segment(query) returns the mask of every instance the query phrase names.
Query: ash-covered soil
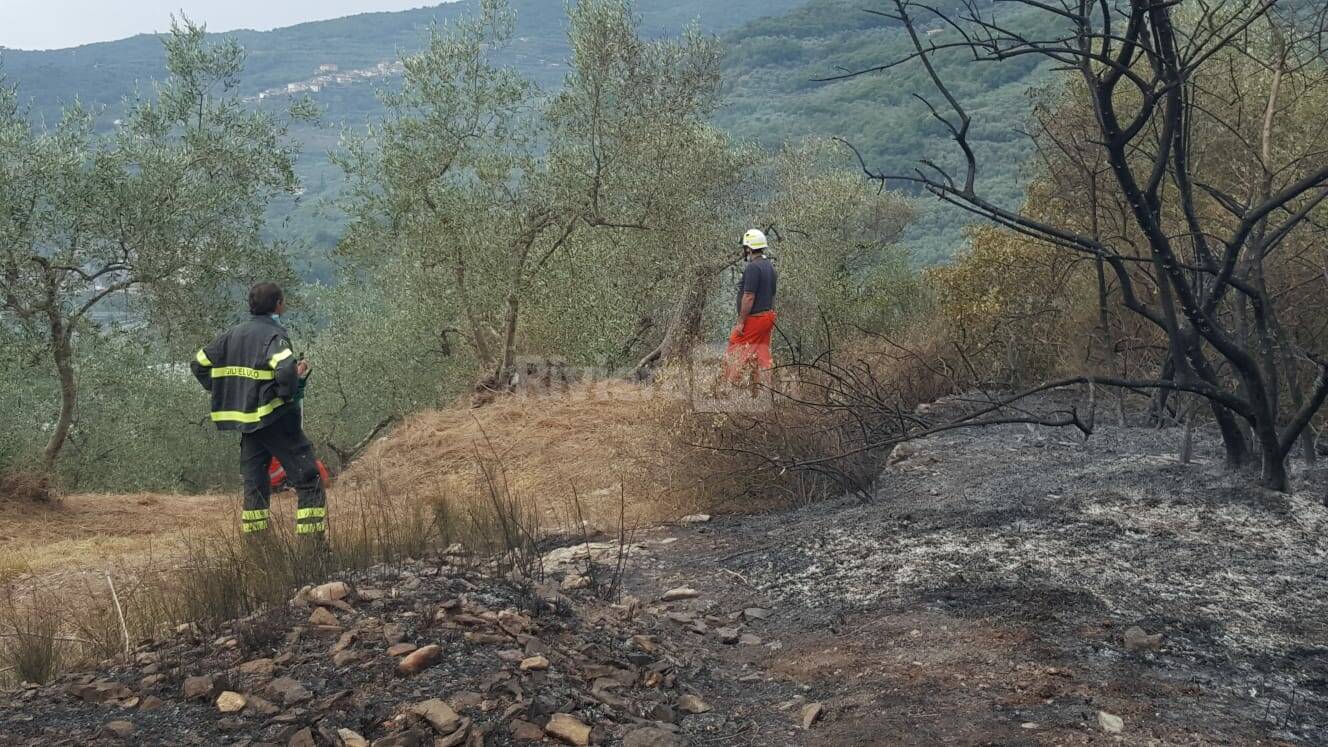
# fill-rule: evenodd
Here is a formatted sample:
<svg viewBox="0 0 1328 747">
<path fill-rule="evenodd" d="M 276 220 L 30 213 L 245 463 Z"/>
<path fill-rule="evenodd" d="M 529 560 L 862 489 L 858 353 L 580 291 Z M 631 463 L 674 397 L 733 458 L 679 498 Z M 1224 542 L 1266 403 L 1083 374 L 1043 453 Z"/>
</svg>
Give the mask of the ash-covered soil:
<svg viewBox="0 0 1328 747">
<path fill-rule="evenodd" d="M 681 537 L 674 552 L 653 569 L 659 586 L 692 579 L 722 609 L 756 604 L 774 611 L 761 635 L 775 640 L 757 653 L 718 647 L 736 665 L 753 668 L 768 680 L 796 683 L 825 708 L 823 721 L 795 737 L 806 744 L 1328 744 L 1328 514 L 1324 473 L 1302 470 L 1289 497 L 1260 490 L 1254 476 L 1225 473 L 1214 437 L 1200 433 L 1193 465 L 1181 465 L 1176 457 L 1181 431 L 1100 426 L 1086 444 L 1073 432 L 1020 425 L 951 432 L 900 447 L 879 479 L 872 502 L 812 506 L 795 512 L 721 521 Z M 1099 711 L 1122 719 L 1119 734 L 1102 724 Z"/>
<path fill-rule="evenodd" d="M 627 560 L 624 604 L 602 603 L 592 588 L 611 574 L 618 551 L 612 540 L 547 554 L 548 583 L 532 596 L 437 560 L 345 578 L 357 591 L 342 605 L 296 604 L 203 636 L 190 631 L 139 648 L 133 661 L 0 696 L 0 744 L 403 745 L 558 743 L 670 747 L 682 745 L 1328 745 L 1327 474 L 1302 470 L 1289 497 L 1259 490 L 1254 476 L 1225 473 L 1212 435 L 1200 433 L 1193 465 L 1178 464 L 1179 431 L 1100 425 L 1086 444 L 1071 431 L 1015 426 L 951 432 L 904 446 L 893 455 L 868 503 L 848 500 L 779 513 L 718 519 L 635 533 Z M 416 674 L 401 675 L 394 639 L 411 647 L 440 646 L 436 661 Z M 247 701 L 233 713 L 221 712 L 225 690 Z"/>
</svg>

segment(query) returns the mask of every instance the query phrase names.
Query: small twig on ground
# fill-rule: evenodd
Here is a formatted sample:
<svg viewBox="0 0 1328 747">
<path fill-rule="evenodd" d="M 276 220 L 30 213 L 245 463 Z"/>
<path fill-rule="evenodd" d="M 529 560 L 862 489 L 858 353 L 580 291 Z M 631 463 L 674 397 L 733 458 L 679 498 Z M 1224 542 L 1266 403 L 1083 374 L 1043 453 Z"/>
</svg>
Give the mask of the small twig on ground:
<svg viewBox="0 0 1328 747">
<path fill-rule="evenodd" d="M 728 569 L 720 569 L 723 571 L 735 577 L 745 585 L 752 588 L 755 588 L 748 579 L 738 572 Z"/>
</svg>

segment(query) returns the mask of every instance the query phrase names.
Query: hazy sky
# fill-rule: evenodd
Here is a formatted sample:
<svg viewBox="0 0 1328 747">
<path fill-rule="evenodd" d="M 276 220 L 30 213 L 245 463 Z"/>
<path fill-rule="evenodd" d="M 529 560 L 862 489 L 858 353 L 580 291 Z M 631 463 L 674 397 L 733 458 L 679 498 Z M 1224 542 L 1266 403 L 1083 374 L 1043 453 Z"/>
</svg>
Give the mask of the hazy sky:
<svg viewBox="0 0 1328 747">
<path fill-rule="evenodd" d="M 165 31 L 169 26 L 170 15 L 182 11 L 194 20 L 206 23 L 210 31 L 225 31 L 241 28 L 265 30 L 312 20 L 334 18 L 361 12 L 400 10 L 438 4 L 445 0 L 0 0 L 0 46 L 19 49 L 52 49 L 123 38 L 137 34 Z"/>
</svg>

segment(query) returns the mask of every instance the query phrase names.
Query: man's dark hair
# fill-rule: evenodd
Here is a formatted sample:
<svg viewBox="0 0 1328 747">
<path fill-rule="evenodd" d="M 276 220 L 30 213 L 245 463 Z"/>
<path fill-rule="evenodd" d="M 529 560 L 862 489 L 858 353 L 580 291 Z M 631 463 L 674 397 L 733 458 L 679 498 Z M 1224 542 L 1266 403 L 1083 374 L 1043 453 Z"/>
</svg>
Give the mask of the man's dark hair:
<svg viewBox="0 0 1328 747">
<path fill-rule="evenodd" d="M 283 298 L 283 291 L 277 284 L 268 282 L 253 284 L 248 293 L 248 304 L 250 313 L 257 316 L 266 316 L 275 313 L 277 307 Z"/>
</svg>

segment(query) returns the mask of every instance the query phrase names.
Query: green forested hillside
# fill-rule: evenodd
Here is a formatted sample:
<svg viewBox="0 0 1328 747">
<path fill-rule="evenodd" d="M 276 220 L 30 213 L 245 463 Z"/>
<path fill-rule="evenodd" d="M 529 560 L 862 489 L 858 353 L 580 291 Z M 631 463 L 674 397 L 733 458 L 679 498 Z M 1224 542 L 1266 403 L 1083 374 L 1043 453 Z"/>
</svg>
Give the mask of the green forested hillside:
<svg viewBox="0 0 1328 747">
<path fill-rule="evenodd" d="M 726 103 L 718 120 L 729 131 L 769 146 L 810 134 L 839 136 L 855 144 L 874 170 L 907 174 L 924 158 L 949 166 L 957 165 L 955 144 L 914 93 L 937 98 L 920 64 L 910 64 L 882 73 L 824 84 L 814 80 L 866 68 L 906 56 L 910 49 L 907 37 L 894 21 L 862 11 L 863 3 L 850 0 L 815 0 L 784 15 L 753 21 L 731 36 L 724 68 Z M 1022 167 L 1029 150 L 1028 140 L 1018 133 L 1028 113 L 1028 89 L 1049 79 L 1050 72 L 1031 57 L 994 64 L 973 63 L 970 57 L 954 54 L 938 57 L 940 71 L 974 118 L 972 138 L 981 162 L 979 185 L 1003 204 L 1018 205 L 1023 193 Z M 905 238 L 918 261 L 933 262 L 948 258 L 964 240 L 965 215 L 930 198 L 920 198 L 918 217 Z M 1034 18 L 1026 7 L 1014 13 L 996 6 L 1011 26 L 1028 28 Z M 952 32 L 936 25 L 931 41 L 942 44 Z"/>
<path fill-rule="evenodd" d="M 905 37 L 886 19 L 862 11 L 862 4 L 846 0 L 731 0 L 722 4 L 701 0 L 637 0 L 644 34 L 674 34 L 693 22 L 703 31 L 724 36 L 726 102 L 718 122 L 737 136 L 770 147 L 807 135 L 837 135 L 857 144 L 874 168 L 908 171 L 921 157 L 951 163 L 953 145 L 912 94 L 931 90 L 917 65 L 837 83 L 816 83 L 814 79 L 875 64 L 904 53 Z M 411 11 L 367 14 L 264 32 L 239 31 L 229 34 L 246 48 L 248 59 L 238 91 L 247 96 L 315 78 L 319 66 L 335 65 L 340 72 L 369 69 L 421 48 L 430 23 L 442 23 L 474 10 L 475 0 L 465 0 Z M 346 127 L 358 129 L 382 115 L 376 92 L 399 81 L 391 74 L 305 92 L 324 111 L 319 123 L 298 123 L 292 133 L 304 146 L 297 168 L 305 191 L 299 198 L 279 200 L 270 211 L 271 233 L 292 243 L 307 273 L 326 279 L 331 270 L 324 258 L 339 236 L 345 221 L 330 204 L 344 178 L 328 157 Z M 124 99 L 164 75 L 162 45 L 156 36 L 146 36 L 58 51 L 3 51 L 3 70 L 37 117 L 53 123 L 73 100 L 105 109 L 101 124 L 110 127 Z M 1046 76 L 1029 61 L 977 66 L 957 55 L 944 61 L 943 69 L 975 114 L 975 141 L 986 158 L 982 184 L 1005 203 L 1017 202 L 1023 192 L 1018 172 L 1028 148 L 1016 132 L 1027 108 L 1025 90 Z M 559 86 L 567 69 L 566 15 L 562 1 L 515 0 L 518 32 L 500 59 L 549 90 Z M 931 262 L 949 257 L 963 240 L 964 217 L 926 200 L 907 239 L 918 261 Z M 293 99 L 282 94 L 255 104 L 272 109 L 287 107 Z"/>
</svg>

